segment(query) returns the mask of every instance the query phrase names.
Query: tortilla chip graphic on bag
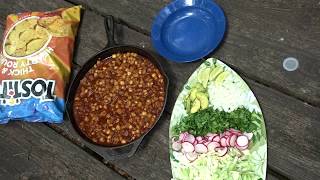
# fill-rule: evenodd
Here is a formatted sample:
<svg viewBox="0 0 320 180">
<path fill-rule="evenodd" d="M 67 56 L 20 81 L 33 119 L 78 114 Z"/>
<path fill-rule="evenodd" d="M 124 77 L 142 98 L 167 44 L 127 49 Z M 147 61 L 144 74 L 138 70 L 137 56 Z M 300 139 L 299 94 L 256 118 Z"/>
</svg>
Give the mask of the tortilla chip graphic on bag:
<svg viewBox="0 0 320 180">
<path fill-rule="evenodd" d="M 46 28 L 56 20 L 60 18 L 60 16 L 54 16 L 50 17 L 43 17 L 38 20 L 38 24 L 41 26 L 45 27 Z"/>
<path fill-rule="evenodd" d="M 6 123 L 10 120 L 21 120 L 31 122 L 40 122 L 61 123 L 63 120 L 63 114 L 65 106 L 65 100 L 64 92 L 69 79 L 71 69 L 72 55 L 74 45 L 74 41 L 80 19 L 80 6 L 64 8 L 49 12 L 33 12 L 17 14 L 12 14 L 7 17 L 7 23 L 2 44 L 0 47 L 0 124 Z"/>
<path fill-rule="evenodd" d="M 65 11 L 62 12 L 62 18 L 66 21 L 80 21 L 80 6 L 76 6 L 71 8 L 65 10 Z"/>
<path fill-rule="evenodd" d="M 36 33 L 35 29 L 28 29 L 20 33 L 19 38 L 20 40 L 25 42 L 28 43 L 35 38 L 34 37 L 33 35 Z"/>
</svg>

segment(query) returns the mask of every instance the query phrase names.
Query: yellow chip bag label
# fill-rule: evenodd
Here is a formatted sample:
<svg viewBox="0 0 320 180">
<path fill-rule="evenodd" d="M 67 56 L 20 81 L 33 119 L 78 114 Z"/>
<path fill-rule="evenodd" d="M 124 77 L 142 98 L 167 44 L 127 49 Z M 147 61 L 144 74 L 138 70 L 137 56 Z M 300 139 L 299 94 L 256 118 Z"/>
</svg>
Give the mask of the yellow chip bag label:
<svg viewBox="0 0 320 180">
<path fill-rule="evenodd" d="M 59 123 L 63 121 L 63 115 L 65 104 L 65 98 L 64 94 L 66 85 L 68 82 L 71 69 L 72 60 L 75 38 L 80 20 L 81 6 L 75 6 L 68 8 L 62 8 L 54 11 L 46 12 L 29 12 L 9 15 L 7 18 L 6 28 L 4 34 L 3 41 L 0 47 L 0 124 L 6 123 L 10 120 L 15 120 L 17 119 L 32 122 L 44 122 Z"/>
</svg>

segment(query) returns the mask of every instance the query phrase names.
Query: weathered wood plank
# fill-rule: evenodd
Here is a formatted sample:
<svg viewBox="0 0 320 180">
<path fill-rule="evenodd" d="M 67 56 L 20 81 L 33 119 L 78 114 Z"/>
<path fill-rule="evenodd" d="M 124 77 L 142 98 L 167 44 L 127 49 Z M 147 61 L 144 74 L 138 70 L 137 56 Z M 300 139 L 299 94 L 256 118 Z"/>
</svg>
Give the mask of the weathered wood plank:
<svg viewBox="0 0 320 180">
<path fill-rule="evenodd" d="M 309 126 L 302 126 L 302 128 L 295 129 L 295 123 L 300 125 L 301 121 L 297 118 L 304 118 L 304 123 L 315 127 L 320 126 L 316 122 L 318 113 L 318 109 L 311 107 L 291 98 L 265 87 L 259 85 L 253 82 L 249 82 L 251 86 L 257 86 L 254 90 L 258 95 L 259 100 L 261 98 L 258 93 L 262 94 L 262 108 L 266 114 L 266 118 L 268 129 L 272 128 L 272 132 L 269 132 L 269 165 L 294 179 L 304 178 L 305 179 L 312 179 L 315 175 L 316 170 L 319 166 L 319 160 L 315 156 L 320 154 L 318 149 L 319 145 L 314 138 L 319 137 L 319 135 L 314 129 L 309 130 Z M 146 176 L 145 172 L 154 173 L 150 176 L 160 179 L 168 179 L 170 176 L 170 166 L 168 160 L 167 143 L 168 139 L 167 135 L 169 114 L 167 114 L 160 121 L 151 135 L 135 156 L 129 159 L 113 163 L 126 171 L 138 179 L 144 179 Z M 170 77 L 172 84 L 176 84 L 172 89 L 171 95 L 174 101 L 179 90 L 184 82 L 200 62 L 189 64 L 167 64 L 166 69 Z M 148 45 L 148 37 L 124 27 L 121 30 L 125 36 L 122 41 L 126 43 L 141 45 Z M 85 16 L 93 27 L 95 27 L 94 32 L 99 32 L 103 33 L 102 18 L 88 10 Z M 290 149 L 286 146 L 282 149 L 283 142 L 288 146 L 288 142 L 297 140 L 302 141 L 299 138 L 301 132 L 311 142 L 315 140 L 313 143 L 300 145 L 297 150 Z M 78 51 L 78 58 L 86 55 L 86 48 L 90 49 L 96 46 L 89 41 L 80 41 L 80 47 L 84 47 L 83 51 Z M 100 44 L 98 49 L 105 44 L 105 40 L 98 33 L 92 33 L 92 38 L 97 40 Z M 68 128 L 70 128 L 70 122 L 66 121 L 64 126 L 59 126 L 68 134 Z M 305 173 L 295 174 L 295 168 L 304 168 Z M 273 123 L 286 126 L 271 126 Z M 313 160 L 313 165 L 308 163 L 309 159 Z M 180 72 L 185 72 L 178 74 L 174 73 L 174 70 Z M 86 29 L 88 26 L 83 25 L 81 29 Z M 276 98 L 278 100 L 269 100 L 270 97 Z M 299 166 L 294 162 L 301 162 Z M 305 134 L 307 129 L 310 134 Z M 72 138 L 77 136 L 71 134 Z M 90 33 L 90 30 L 84 31 Z M 270 157 L 270 153 L 274 154 Z M 288 122 L 291 122 L 289 127 Z M 148 162 L 151 162 L 148 167 Z M 288 103 L 290 105 L 285 107 Z M 280 139 L 278 135 L 281 135 Z"/>
<path fill-rule="evenodd" d="M 0 126 L 0 135 L 1 139 L 0 144 L 1 149 L 0 162 L 0 179 L 124 179 L 124 178 L 85 152 L 81 149 L 58 134 L 50 128 L 43 124 L 35 123 L 32 124 L 16 122 L 12 122 L 8 124 Z"/>
<path fill-rule="evenodd" d="M 292 95 L 311 103 L 320 106 L 320 82 L 318 81 L 320 64 L 320 54 L 318 50 L 320 47 L 320 35 L 318 31 L 320 28 L 320 6 L 317 0 L 305 1 L 299 0 L 293 1 L 289 0 L 271 1 L 253 1 L 249 0 L 241 1 L 225 1 L 219 0 L 217 1 L 223 8 L 227 16 L 229 25 L 225 42 L 215 54 L 223 58 L 222 60 L 244 72 L 252 79 L 262 82 L 277 89 L 282 91 L 287 94 Z M 157 12 L 170 1 L 166 0 L 158 0 L 147 3 L 143 0 L 136 0 L 132 1 L 124 0 L 120 0 L 115 3 L 111 0 L 97 0 L 93 3 L 88 0 L 68 0 L 72 2 L 83 4 L 95 10 L 104 15 L 111 14 L 116 16 L 122 19 L 132 27 L 136 27 L 144 32 L 149 33 L 153 19 Z M 282 69 L 282 60 L 289 55 L 300 59 L 300 68 L 295 72 L 287 72 Z M 220 50 L 226 52 L 221 54 Z"/>
<path fill-rule="evenodd" d="M 267 180 L 279 180 L 281 179 L 271 174 L 267 174 Z"/>
</svg>

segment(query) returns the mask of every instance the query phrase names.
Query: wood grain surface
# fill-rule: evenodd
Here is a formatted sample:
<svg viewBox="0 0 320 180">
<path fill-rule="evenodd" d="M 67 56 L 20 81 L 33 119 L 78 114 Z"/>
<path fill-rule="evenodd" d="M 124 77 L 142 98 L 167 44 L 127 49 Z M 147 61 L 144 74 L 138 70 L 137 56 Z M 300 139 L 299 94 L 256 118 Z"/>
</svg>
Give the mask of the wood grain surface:
<svg viewBox="0 0 320 180">
<path fill-rule="evenodd" d="M 8 180 L 15 179 L 81 179 L 89 180 L 106 179 L 119 180 L 124 178 L 90 155 L 45 125 L 38 123 L 32 123 L 12 122 L 8 124 L 0 126 L 0 135 L 1 139 L 0 144 L 1 149 L 0 162 L 0 179 L 4 179 Z"/>
<path fill-rule="evenodd" d="M 320 133 L 316 127 L 320 128 L 320 108 L 314 107 L 319 105 L 320 100 L 319 67 L 319 37 L 319 6 L 316 1 L 292 1 L 279 0 L 275 1 L 231 1 L 225 2 L 219 1 L 227 14 L 229 25 L 229 31 L 223 44 L 212 56 L 219 58 L 228 64 L 240 74 L 248 83 L 257 97 L 261 105 L 267 126 L 268 140 L 268 179 L 282 179 L 286 177 L 290 179 L 319 179 L 320 157 L 320 142 L 316 139 L 320 138 Z M 105 47 L 107 41 L 103 24 L 103 15 L 112 14 L 119 18 L 117 28 L 117 42 L 124 44 L 130 44 L 152 49 L 150 42 L 149 31 L 153 17 L 159 9 L 169 1 L 156 0 L 150 3 L 140 0 L 129 1 L 121 0 L 116 2 L 97 0 L 89 5 L 84 12 L 78 38 L 78 47 L 75 55 L 74 62 L 81 66 L 95 53 Z M 179 92 L 193 71 L 200 65 L 201 61 L 185 64 L 177 64 L 158 57 L 165 69 L 170 79 L 169 98 L 165 113 L 153 131 L 146 138 L 136 154 L 131 158 L 107 163 L 137 179 L 170 179 L 171 174 L 168 150 L 168 129 L 172 108 Z M 34 10 L 51 10 L 59 7 L 72 6 L 69 2 L 56 0 L 52 1 L 43 1 L 39 0 L 29 1 L 23 0 L 0 3 L 0 23 L 4 25 L 6 14 Z M 51 127 L 79 146 L 84 148 L 82 139 L 70 131 L 71 125 L 67 119 L 62 125 L 51 125 Z M 290 73 L 282 70 L 282 59 L 288 56 L 296 56 L 300 61 L 300 68 L 295 72 Z M 91 1 L 79 0 L 72 0 L 72 3 L 86 4 Z M 304 23 L 299 25 L 298 21 Z M 305 37 L 301 32 L 305 32 Z M 62 139 L 62 136 L 56 135 Z"/>
</svg>

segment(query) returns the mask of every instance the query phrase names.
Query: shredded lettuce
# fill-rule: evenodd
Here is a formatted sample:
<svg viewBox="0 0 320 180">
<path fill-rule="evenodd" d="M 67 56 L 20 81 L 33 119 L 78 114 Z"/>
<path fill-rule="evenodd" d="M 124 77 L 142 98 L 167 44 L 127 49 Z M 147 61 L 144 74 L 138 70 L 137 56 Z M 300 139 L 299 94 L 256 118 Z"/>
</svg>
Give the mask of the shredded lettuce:
<svg viewBox="0 0 320 180">
<path fill-rule="evenodd" d="M 257 180 L 263 177 L 263 173 L 264 159 L 258 156 L 251 156 L 249 150 L 242 152 L 234 148 L 230 148 L 229 152 L 223 157 L 215 156 L 211 154 L 204 154 L 199 157 L 195 162 L 191 163 L 185 163 L 177 162 L 172 164 L 175 172 L 173 179 L 176 180 L 208 180 L 212 179 L 235 180 L 252 180 L 256 179 Z M 182 161 L 183 156 L 178 156 Z"/>
</svg>

